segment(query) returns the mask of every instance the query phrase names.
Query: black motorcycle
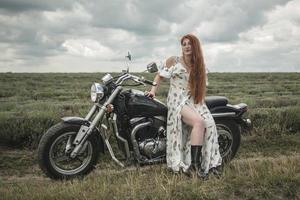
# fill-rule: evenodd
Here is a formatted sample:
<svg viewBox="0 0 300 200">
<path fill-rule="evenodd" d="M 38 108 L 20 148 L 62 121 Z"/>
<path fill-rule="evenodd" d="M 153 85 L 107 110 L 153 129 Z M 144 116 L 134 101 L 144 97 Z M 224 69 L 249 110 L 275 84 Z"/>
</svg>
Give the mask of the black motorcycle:
<svg viewBox="0 0 300 200">
<path fill-rule="evenodd" d="M 77 117 L 64 117 L 61 122 L 51 127 L 41 138 L 38 148 L 38 161 L 41 168 L 50 178 L 57 179 L 66 179 L 84 175 L 90 172 L 97 163 L 100 153 L 109 152 L 112 159 L 119 165 L 123 167 L 134 164 L 139 164 L 141 165 L 165 162 L 166 158 L 166 131 L 167 107 L 159 100 L 147 97 L 142 91 L 131 89 L 124 89 L 125 81 L 131 80 L 137 85 L 156 85 L 153 82 L 129 73 L 128 69 L 116 78 L 107 73 L 102 79 L 102 84 L 94 83 L 91 88 L 91 100 L 95 103 L 85 118 Z M 220 152 L 224 161 L 230 161 L 235 155 L 239 148 L 242 130 L 251 124 L 250 119 L 243 119 L 242 116 L 247 110 L 247 105 L 243 103 L 235 105 L 229 105 L 226 97 L 216 96 L 208 96 L 205 101 L 215 120 L 219 137 Z M 157 71 L 156 63 L 152 63 L 147 66 L 148 71 L 153 73 Z M 122 151 L 121 156 L 115 156 L 112 145 Z"/>
</svg>

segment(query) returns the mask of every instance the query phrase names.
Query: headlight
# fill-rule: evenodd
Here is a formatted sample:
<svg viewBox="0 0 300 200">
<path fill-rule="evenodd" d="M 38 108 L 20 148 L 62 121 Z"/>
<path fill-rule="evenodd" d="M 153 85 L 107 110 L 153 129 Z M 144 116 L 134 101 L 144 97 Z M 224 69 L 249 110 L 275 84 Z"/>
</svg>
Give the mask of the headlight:
<svg viewBox="0 0 300 200">
<path fill-rule="evenodd" d="M 94 102 L 96 102 L 100 100 L 104 97 L 104 89 L 102 85 L 98 83 L 94 83 L 91 87 L 91 100 Z"/>
</svg>

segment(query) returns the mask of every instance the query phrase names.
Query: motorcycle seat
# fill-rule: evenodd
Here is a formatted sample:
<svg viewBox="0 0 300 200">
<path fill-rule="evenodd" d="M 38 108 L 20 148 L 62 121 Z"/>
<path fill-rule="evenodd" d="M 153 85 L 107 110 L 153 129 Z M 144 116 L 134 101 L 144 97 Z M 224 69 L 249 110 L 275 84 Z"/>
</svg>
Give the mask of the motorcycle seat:
<svg viewBox="0 0 300 200">
<path fill-rule="evenodd" d="M 214 107 L 221 106 L 226 106 L 228 102 L 228 99 L 226 97 L 222 96 L 209 96 L 205 97 L 205 102 L 208 108 L 210 109 Z"/>
</svg>

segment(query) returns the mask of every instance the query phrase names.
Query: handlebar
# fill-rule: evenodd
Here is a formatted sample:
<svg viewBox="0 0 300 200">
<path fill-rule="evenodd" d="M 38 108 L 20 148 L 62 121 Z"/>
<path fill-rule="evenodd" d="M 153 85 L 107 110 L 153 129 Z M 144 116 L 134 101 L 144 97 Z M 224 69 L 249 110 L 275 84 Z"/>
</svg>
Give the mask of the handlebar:
<svg viewBox="0 0 300 200">
<path fill-rule="evenodd" d="M 116 82 L 117 85 L 120 85 L 125 81 L 129 79 L 130 79 L 138 83 L 142 84 L 146 84 L 154 86 L 158 85 L 157 84 L 157 83 L 146 79 L 143 77 L 140 78 L 140 77 L 127 73 L 126 73 L 122 75 L 121 75 L 117 81 Z"/>
<path fill-rule="evenodd" d="M 145 79 L 141 81 L 143 81 L 143 82 L 150 85 L 154 86 L 158 85 L 156 84 L 158 83 Z"/>
</svg>

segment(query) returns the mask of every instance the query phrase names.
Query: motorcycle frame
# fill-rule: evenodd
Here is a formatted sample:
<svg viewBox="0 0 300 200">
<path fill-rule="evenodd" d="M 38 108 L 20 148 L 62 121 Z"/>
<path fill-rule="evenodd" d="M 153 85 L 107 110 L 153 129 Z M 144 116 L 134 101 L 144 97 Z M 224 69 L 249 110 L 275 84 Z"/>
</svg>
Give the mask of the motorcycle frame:
<svg viewBox="0 0 300 200">
<path fill-rule="evenodd" d="M 121 85 L 125 80 L 131 79 L 140 84 L 145 85 L 144 80 L 136 76 L 129 74 L 127 70 L 127 72 L 121 75 L 115 83 L 116 87 L 113 91 L 109 98 L 105 101 L 103 105 L 96 103 L 90 110 L 86 116 L 84 120 L 91 123 L 86 124 L 82 124 L 75 138 L 73 143 L 75 147 L 70 155 L 71 158 L 75 158 L 83 147 L 83 145 L 89 136 L 99 124 L 99 122 L 102 122 L 104 116 L 107 112 L 107 106 L 113 102 L 116 97 L 123 89 Z M 124 168 L 124 164 L 118 160 L 115 156 L 111 146 L 109 142 L 110 135 L 107 130 L 107 126 L 103 123 L 101 123 L 101 129 L 100 134 L 106 145 L 113 160 L 118 164 Z M 116 115 L 114 114 L 113 118 L 109 120 L 106 124 L 108 124 L 113 132 L 118 139 L 125 144 L 126 156 L 128 160 L 130 157 L 129 146 L 127 141 L 119 135 L 116 123 Z M 92 117 L 94 120 L 91 121 Z M 94 113 L 98 112 L 96 115 Z"/>
<path fill-rule="evenodd" d="M 94 127 L 98 125 L 99 121 L 96 121 L 100 119 L 102 121 L 101 128 L 99 132 L 109 152 L 112 159 L 121 167 L 126 167 L 121 161 L 117 159 L 109 141 L 110 137 L 112 133 L 115 135 L 118 140 L 124 144 L 125 150 L 126 159 L 129 160 L 131 156 L 129 148 L 128 141 L 119 135 L 116 120 L 117 116 L 114 112 L 107 118 L 103 118 L 107 110 L 106 105 L 112 102 L 112 101 L 118 93 L 123 89 L 119 88 L 116 92 L 117 94 L 112 94 L 113 97 L 112 100 L 108 100 L 104 105 L 96 104 L 92 107 L 86 116 L 84 120 L 90 121 L 96 112 L 98 112 L 93 121 L 91 122 L 88 130 L 92 132 L 91 127 Z M 138 162 L 143 163 L 150 163 L 159 162 L 164 159 L 151 160 L 147 160 L 144 162 L 140 161 L 142 157 L 138 148 L 138 145 L 135 139 L 136 131 L 141 127 L 152 125 L 149 121 L 144 123 L 139 125 L 132 130 L 131 135 L 131 141 L 133 146 L 133 150 L 136 158 Z M 229 119 L 227 118 L 235 119 L 239 119 L 241 115 L 234 112 L 224 112 L 222 113 L 212 113 L 213 119 Z M 80 134 L 78 134 L 74 141 L 76 141 Z M 83 127 L 87 127 L 86 125 L 82 125 Z M 83 145 L 85 140 L 82 140 Z M 79 130 L 84 130 L 83 128 Z M 90 126 L 93 124 L 94 126 Z M 90 133 L 86 133 L 87 135 Z"/>
<path fill-rule="evenodd" d="M 97 127 L 102 120 L 107 111 L 107 105 L 111 104 L 120 91 L 122 91 L 122 87 L 121 86 L 117 86 L 106 102 L 102 105 L 98 103 L 93 106 L 84 119 L 90 121 L 94 115 L 96 115 L 95 116 L 89 125 L 81 125 L 81 127 L 76 136 L 73 143 L 75 147 L 71 153 L 70 157 L 74 158 L 77 156 L 84 144 L 88 137 L 93 131 L 95 127 Z M 107 134 L 104 134 L 100 131 L 102 138 L 107 146 L 108 150 L 110 151 L 111 155 L 114 160 L 115 157 L 112 151 L 110 143 L 108 142 L 108 138 L 109 138 Z M 105 128 L 101 125 L 102 130 L 105 130 Z M 97 115 L 95 113 L 98 111 Z"/>
<path fill-rule="evenodd" d="M 82 123 L 81 127 L 76 136 L 73 143 L 75 147 L 70 155 L 73 159 L 76 157 L 82 148 L 89 135 L 90 135 L 99 124 L 101 121 L 101 129 L 99 132 L 109 152 L 111 157 L 116 163 L 122 167 L 126 166 L 122 162 L 117 159 L 111 146 L 109 140 L 112 132 L 120 142 L 124 143 L 126 157 L 127 161 L 131 156 L 129 148 L 128 141 L 119 135 L 116 120 L 116 114 L 114 113 L 106 120 L 106 124 L 103 119 L 104 115 L 108 112 L 107 107 L 110 103 L 111 104 L 116 97 L 123 89 L 121 85 L 124 81 L 128 79 L 132 79 L 137 82 L 144 84 L 139 78 L 133 75 L 126 73 L 124 73 L 116 82 L 117 87 L 113 91 L 109 98 L 105 101 L 103 105 L 95 103 L 83 120 L 90 123 Z M 222 111 L 220 112 L 212 113 L 213 119 L 228 118 L 238 120 L 242 125 L 243 121 L 245 125 L 252 123 L 248 121 L 244 121 L 241 117 L 244 112 L 246 112 L 246 108 L 245 111 L 243 105 L 238 104 L 237 108 L 230 105 L 223 106 L 219 108 L 217 107 L 213 108 L 214 111 Z M 133 146 L 134 153 L 137 160 L 141 163 L 147 163 L 160 162 L 164 159 L 159 158 L 156 160 L 147 160 L 143 162 L 141 160 L 141 156 L 138 147 L 138 145 L 135 140 L 135 134 L 138 128 L 139 127 L 135 127 L 130 135 Z M 142 124 L 143 126 L 147 126 L 150 124 Z"/>
</svg>

